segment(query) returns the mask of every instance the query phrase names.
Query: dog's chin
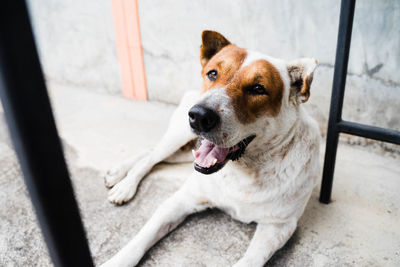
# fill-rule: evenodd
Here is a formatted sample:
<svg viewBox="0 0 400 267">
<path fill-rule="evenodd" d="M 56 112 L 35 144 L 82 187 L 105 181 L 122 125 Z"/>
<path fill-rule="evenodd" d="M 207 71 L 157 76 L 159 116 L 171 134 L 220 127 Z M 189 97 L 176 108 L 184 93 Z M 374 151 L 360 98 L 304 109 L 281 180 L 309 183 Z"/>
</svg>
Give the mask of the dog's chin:
<svg viewBox="0 0 400 267">
<path fill-rule="evenodd" d="M 199 138 L 200 148 L 194 152 L 196 159 L 194 165 L 195 170 L 206 175 L 214 173 L 222 169 L 229 160 L 235 161 L 239 159 L 244 153 L 247 147 L 250 143 L 257 135 L 251 135 L 246 138 L 242 140 L 235 145 L 231 147 L 227 148 L 220 147 L 205 139 L 201 137 Z M 210 156 L 207 154 L 215 154 L 214 158 Z M 201 147 L 207 147 L 202 149 Z M 199 160 L 200 156 L 202 158 Z M 211 163 L 209 157 L 210 159 L 211 158 Z"/>
</svg>

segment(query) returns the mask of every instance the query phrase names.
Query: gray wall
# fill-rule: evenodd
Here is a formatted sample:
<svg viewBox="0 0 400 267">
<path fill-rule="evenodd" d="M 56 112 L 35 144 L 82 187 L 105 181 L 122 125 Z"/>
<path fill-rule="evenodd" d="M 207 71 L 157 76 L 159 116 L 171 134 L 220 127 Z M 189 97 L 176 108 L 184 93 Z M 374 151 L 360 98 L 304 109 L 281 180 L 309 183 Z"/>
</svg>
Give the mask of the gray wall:
<svg viewBox="0 0 400 267">
<path fill-rule="evenodd" d="M 115 37 L 111 1 L 107 0 L 33 0 L 28 0 L 28 2 L 39 52 L 46 79 L 51 82 L 98 92 L 113 93 L 121 93 L 121 82 L 118 59 L 116 54 Z"/>
<path fill-rule="evenodd" d="M 255 0 L 249 1 L 229 0 L 175 1 L 153 0 L 139 0 L 139 6 L 146 73 L 150 99 L 168 102 L 177 103 L 185 90 L 200 88 L 201 82 L 199 56 L 200 36 L 203 29 L 212 29 L 221 32 L 230 40 L 240 46 L 263 52 L 272 56 L 290 60 L 300 57 L 316 57 L 321 65 L 315 73 L 309 107 L 322 123 L 326 122 L 328 111 L 337 36 L 340 2 L 335 0 L 314 1 L 298 0 L 275 1 Z M 398 70 L 400 66 L 400 1 L 395 0 L 389 1 L 362 0 L 357 2 L 348 77 L 344 117 L 356 121 L 400 129 L 399 115 L 400 109 L 400 75 Z"/>
<path fill-rule="evenodd" d="M 290 60 L 295 58 L 308 56 L 318 58 L 320 65 L 315 74 L 310 101 L 306 105 L 319 120 L 324 130 L 328 112 L 338 26 L 339 10 L 339 0 L 281 0 L 253 0 L 249 1 L 235 0 L 177 0 L 173 1 L 161 0 L 139 0 L 139 9 L 147 82 L 150 100 L 177 103 L 185 90 L 199 89 L 201 84 L 199 56 L 200 36 L 203 29 L 212 29 L 221 32 L 229 39 L 240 46 L 263 52 L 272 56 Z M 52 82 L 102 93 L 120 94 L 121 88 L 119 65 L 116 53 L 111 1 L 105 0 L 65 0 L 61 1 L 53 0 L 40 1 L 30 0 L 29 2 L 40 54 L 47 80 Z M 361 0 L 357 2 L 344 112 L 344 117 L 351 120 L 400 130 L 400 75 L 398 70 L 400 66 L 400 1 L 396 0 L 377 1 L 371 0 Z"/>
</svg>

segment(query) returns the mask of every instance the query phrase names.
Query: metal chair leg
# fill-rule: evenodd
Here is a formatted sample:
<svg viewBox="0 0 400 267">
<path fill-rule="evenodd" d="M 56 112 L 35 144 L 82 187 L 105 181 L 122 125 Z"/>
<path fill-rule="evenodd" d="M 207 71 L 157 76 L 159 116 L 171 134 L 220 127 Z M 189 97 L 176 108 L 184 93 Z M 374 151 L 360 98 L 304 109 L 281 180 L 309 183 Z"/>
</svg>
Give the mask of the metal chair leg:
<svg viewBox="0 0 400 267">
<path fill-rule="evenodd" d="M 21 0 L 9 0 L 1 3 L 0 14 L 0 94 L 14 147 L 17 154 L 28 190 L 40 224 L 51 258 L 56 266 L 93 266 L 93 264 L 77 204 L 74 197 L 72 187 L 53 116 L 33 37 L 25 1 Z"/>
<path fill-rule="evenodd" d="M 337 124 L 341 121 L 343 102 L 346 80 L 348 61 L 350 46 L 355 4 L 355 0 L 342 0 L 341 4 L 338 37 L 336 53 L 334 76 L 333 83 L 328 126 L 328 131 L 326 145 L 325 157 L 322 182 L 320 196 L 320 202 L 327 204 L 330 202 L 335 164 L 339 133 Z"/>
</svg>

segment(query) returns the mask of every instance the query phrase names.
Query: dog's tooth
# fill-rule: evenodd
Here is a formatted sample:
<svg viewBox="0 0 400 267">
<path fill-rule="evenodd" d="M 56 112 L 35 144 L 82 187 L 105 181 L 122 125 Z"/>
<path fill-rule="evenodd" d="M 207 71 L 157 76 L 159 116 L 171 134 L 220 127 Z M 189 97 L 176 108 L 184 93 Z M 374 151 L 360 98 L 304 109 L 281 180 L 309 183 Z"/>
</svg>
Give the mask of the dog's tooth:
<svg viewBox="0 0 400 267">
<path fill-rule="evenodd" d="M 212 163 L 211 165 L 215 165 L 217 163 L 217 159 L 215 158 Z"/>
<path fill-rule="evenodd" d="M 194 149 L 192 149 L 192 153 L 195 159 L 196 159 L 196 153 Z"/>
</svg>

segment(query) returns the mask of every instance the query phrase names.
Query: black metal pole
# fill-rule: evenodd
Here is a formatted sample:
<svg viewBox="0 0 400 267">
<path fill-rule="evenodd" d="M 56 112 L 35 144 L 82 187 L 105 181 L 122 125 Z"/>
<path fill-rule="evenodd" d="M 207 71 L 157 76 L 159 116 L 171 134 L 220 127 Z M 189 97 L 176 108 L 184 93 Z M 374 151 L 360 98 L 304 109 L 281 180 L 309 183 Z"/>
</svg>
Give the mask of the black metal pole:
<svg viewBox="0 0 400 267">
<path fill-rule="evenodd" d="M 0 15 L 0 95 L 13 142 L 36 213 L 52 259 L 56 266 L 93 266 L 84 230 L 74 196 L 61 145 L 57 132 L 35 45 L 25 2 L 21 0 L 9 0 L 1 2 Z"/>
<path fill-rule="evenodd" d="M 342 120 L 337 125 L 338 129 L 341 133 L 345 133 L 363 137 L 386 142 L 400 145 L 400 132 L 395 130 L 388 129 L 371 126 Z"/>
<path fill-rule="evenodd" d="M 323 174 L 320 196 L 320 202 L 328 204 L 330 202 L 335 164 L 339 133 L 337 125 L 341 120 L 346 79 L 351 38 L 355 4 L 355 0 L 342 0 L 341 3 L 339 27 L 336 54 L 332 93 L 330 107 L 330 111 L 324 163 Z"/>
</svg>

